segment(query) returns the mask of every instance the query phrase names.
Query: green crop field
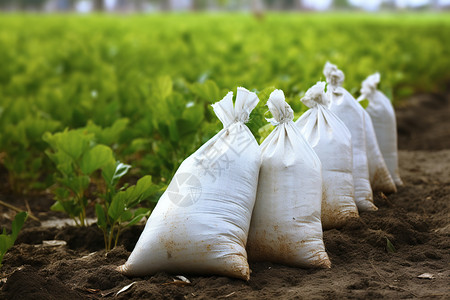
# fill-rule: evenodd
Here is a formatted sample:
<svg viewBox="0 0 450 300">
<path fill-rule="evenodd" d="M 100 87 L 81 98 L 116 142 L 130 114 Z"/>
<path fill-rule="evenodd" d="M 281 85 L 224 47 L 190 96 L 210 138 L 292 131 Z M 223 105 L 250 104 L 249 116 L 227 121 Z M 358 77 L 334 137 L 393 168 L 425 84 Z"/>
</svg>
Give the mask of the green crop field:
<svg viewBox="0 0 450 300">
<path fill-rule="evenodd" d="M 326 60 L 336 64 L 347 74 L 344 86 L 357 97 L 361 81 L 368 75 L 378 70 L 382 76 L 381 89 L 397 103 L 415 92 L 442 92 L 450 80 L 450 17 L 445 14 L 440 15 L 270 14 L 261 19 L 246 15 L 219 14 L 213 15 L 176 14 L 142 16 L 0 15 L 0 163 L 6 167 L 11 187 L 21 193 L 53 185 L 55 167 L 48 154 L 49 144 L 43 138 L 44 133 L 78 129 L 93 136 L 89 143 L 104 144 L 112 149 L 116 158 L 131 165 L 136 176 L 152 175 L 154 183 L 167 182 L 183 160 L 222 127 L 209 106 L 240 85 L 260 93 L 261 103 L 251 117 L 250 126 L 257 139 L 264 133 L 260 128 L 266 124 L 264 106 L 268 93 L 274 88 L 283 89 L 298 116 L 304 109 L 298 100 L 313 83 L 324 79 L 322 69 Z"/>
</svg>

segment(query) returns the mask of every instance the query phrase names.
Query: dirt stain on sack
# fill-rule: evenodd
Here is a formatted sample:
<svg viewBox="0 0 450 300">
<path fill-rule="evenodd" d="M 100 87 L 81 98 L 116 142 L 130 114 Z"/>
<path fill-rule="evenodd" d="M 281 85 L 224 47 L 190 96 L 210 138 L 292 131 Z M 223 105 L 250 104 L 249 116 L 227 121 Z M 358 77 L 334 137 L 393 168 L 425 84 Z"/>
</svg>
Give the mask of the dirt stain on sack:
<svg viewBox="0 0 450 300">
<path fill-rule="evenodd" d="M 249 260 L 254 261 L 268 261 L 283 264 L 289 266 L 305 267 L 307 268 L 322 267 L 329 268 L 331 264 L 325 251 L 323 244 L 320 240 L 315 241 L 303 239 L 297 242 L 298 238 L 288 234 L 284 234 L 280 232 L 274 235 L 275 240 L 270 239 L 266 239 L 266 234 L 264 230 L 261 235 L 257 235 L 248 246 Z M 305 251 L 305 249 L 311 248 L 311 250 Z M 320 247 L 324 248 L 321 251 Z"/>
<path fill-rule="evenodd" d="M 322 205 L 321 216 L 322 226 L 323 230 L 326 230 L 336 228 L 341 228 L 347 223 L 349 219 L 359 217 L 359 215 L 356 206 L 350 207 L 352 206 L 341 204 L 349 202 L 349 199 L 344 199 L 340 200 L 340 198 L 346 196 L 334 195 L 329 195 L 328 191 L 329 189 L 325 183 L 322 190 Z M 332 199 L 334 197 L 337 199 Z"/>
<path fill-rule="evenodd" d="M 397 189 L 395 184 L 390 175 L 389 171 L 385 168 L 384 168 L 378 167 L 375 172 L 371 183 L 373 192 L 374 191 L 380 191 L 386 193 L 396 193 Z"/>
<path fill-rule="evenodd" d="M 339 208 L 324 209 L 322 212 L 322 226 L 324 230 L 327 230 L 335 228 L 338 229 L 343 227 L 350 219 L 359 217 L 359 215 L 357 211 L 349 210 L 343 210 L 346 208 L 337 207 Z"/>
<path fill-rule="evenodd" d="M 175 243 L 174 241 L 162 238 L 161 239 L 161 240 L 163 243 L 166 250 L 168 260 L 169 258 L 170 260 L 173 256 L 173 253 L 178 251 L 179 249 Z"/>
<path fill-rule="evenodd" d="M 311 265 L 309 267 L 329 268 L 331 268 L 331 262 L 326 252 L 324 251 L 320 251 L 314 250 L 316 251 L 310 251 L 312 252 L 312 256 L 310 260 Z"/>
</svg>

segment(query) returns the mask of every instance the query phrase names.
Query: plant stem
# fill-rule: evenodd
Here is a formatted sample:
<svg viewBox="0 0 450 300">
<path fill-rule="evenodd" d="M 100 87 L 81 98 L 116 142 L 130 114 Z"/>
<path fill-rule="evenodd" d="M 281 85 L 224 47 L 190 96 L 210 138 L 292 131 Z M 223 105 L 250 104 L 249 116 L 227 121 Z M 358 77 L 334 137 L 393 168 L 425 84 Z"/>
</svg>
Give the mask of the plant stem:
<svg viewBox="0 0 450 300">
<path fill-rule="evenodd" d="M 82 226 L 87 226 L 86 219 L 86 211 L 84 205 L 82 208 L 82 214 L 81 212 L 82 216 Z"/>
<path fill-rule="evenodd" d="M 121 233 L 120 226 L 118 226 L 118 227 L 115 239 L 114 247 L 116 247 L 119 239 L 120 233 Z"/>
<path fill-rule="evenodd" d="M 20 212 L 25 211 L 17 207 L 7 203 L 1 200 L 0 201 L 0 205 L 2 205 L 13 210 L 17 212 Z M 33 216 L 29 211 L 28 215 L 30 218 L 36 221 L 40 222 L 40 221 L 37 217 Z"/>
<path fill-rule="evenodd" d="M 114 223 L 112 227 L 111 226 L 111 231 L 109 232 L 108 241 L 107 247 L 106 251 L 110 251 L 111 249 L 112 242 L 114 234 Z"/>
<path fill-rule="evenodd" d="M 108 251 L 107 244 L 107 234 L 105 229 L 102 229 L 104 238 L 105 247 L 106 251 Z"/>
</svg>

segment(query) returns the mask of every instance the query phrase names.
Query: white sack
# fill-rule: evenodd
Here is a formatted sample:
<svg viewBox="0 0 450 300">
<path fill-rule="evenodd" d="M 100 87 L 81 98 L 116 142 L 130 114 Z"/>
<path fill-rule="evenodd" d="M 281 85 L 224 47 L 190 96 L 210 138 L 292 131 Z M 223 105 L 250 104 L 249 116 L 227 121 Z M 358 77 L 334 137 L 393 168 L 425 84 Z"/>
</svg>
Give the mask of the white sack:
<svg viewBox="0 0 450 300">
<path fill-rule="evenodd" d="M 343 122 L 332 112 L 328 109 L 329 101 L 328 97 L 324 91 L 326 82 L 319 82 L 309 89 L 301 100 L 304 104 L 310 108 L 295 122 L 303 135 L 320 159 L 322 164 L 323 187 L 321 219 L 323 228 L 329 229 L 342 227 L 351 218 L 359 217 L 358 212 L 354 199 L 353 166 L 353 160 L 351 134 Z"/>
<path fill-rule="evenodd" d="M 389 171 L 396 185 L 400 186 L 404 184 L 399 176 L 397 142 L 397 132 L 395 112 L 390 100 L 381 92 L 377 90 L 377 86 L 380 81 L 380 73 L 375 73 L 362 82 L 361 95 L 360 99 L 369 99 L 369 105 L 366 109 L 371 118 L 376 135 L 379 147 Z"/>
<path fill-rule="evenodd" d="M 373 196 L 370 184 L 367 154 L 365 129 L 364 110 L 361 106 L 348 91 L 341 86 L 345 78 L 343 72 L 331 63 L 327 62 L 324 69 L 324 74 L 329 84 L 326 92 L 330 99 L 330 110 L 338 116 L 342 120 L 349 130 L 352 136 L 353 158 L 353 170 L 355 194 L 355 203 L 360 211 L 372 211 L 377 209 L 373 202 Z"/>
<path fill-rule="evenodd" d="M 369 177 L 371 185 L 373 191 L 379 191 L 387 193 L 393 193 L 397 192 L 396 186 L 390 174 L 383 157 L 378 144 L 377 139 L 371 118 L 369 114 L 364 110 L 365 118 L 364 116 L 365 121 L 366 137 L 367 152 L 369 171 Z"/>
<path fill-rule="evenodd" d="M 320 160 L 306 141 L 293 121 L 293 112 L 291 108 L 285 101 L 284 95 L 281 90 L 275 90 L 270 96 L 267 104 L 274 118 L 272 122 L 278 125 L 265 140 L 261 145 L 262 153 L 262 161 L 258 186 L 256 201 L 251 223 L 247 248 L 250 260 L 257 261 L 269 261 L 293 266 L 306 267 L 330 267 L 330 262 L 326 253 L 322 237 L 321 215 L 322 181 Z"/>
<path fill-rule="evenodd" d="M 167 189 L 160 199 L 150 217 L 133 251 L 125 264 L 119 268 L 124 274 L 134 276 L 150 275 L 161 271 L 175 273 L 217 274 L 248 280 L 250 273 L 245 249 L 251 217 L 255 199 L 261 160 L 260 149 L 253 135 L 244 123 L 248 121 L 249 114 L 259 101 L 255 93 L 250 92 L 243 88 L 238 88 L 235 107 L 233 107 L 232 92 L 228 93 L 221 101 L 213 105 L 214 111 L 225 127 L 222 130 L 182 163 Z"/>
</svg>

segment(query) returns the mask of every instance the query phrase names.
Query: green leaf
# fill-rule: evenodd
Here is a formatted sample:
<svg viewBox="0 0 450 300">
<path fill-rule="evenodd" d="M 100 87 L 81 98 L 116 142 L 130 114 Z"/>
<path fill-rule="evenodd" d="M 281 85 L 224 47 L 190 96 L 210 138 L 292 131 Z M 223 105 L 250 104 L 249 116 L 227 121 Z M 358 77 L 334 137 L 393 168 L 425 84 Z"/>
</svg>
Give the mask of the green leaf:
<svg viewBox="0 0 450 300">
<path fill-rule="evenodd" d="M 83 196 L 84 191 L 88 188 L 90 181 L 90 177 L 86 175 L 81 175 L 81 176 L 61 178 L 57 180 L 61 183 L 61 184 L 68 188 L 80 198 Z"/>
<path fill-rule="evenodd" d="M 147 213 L 135 214 L 134 218 L 125 226 L 127 227 L 137 224 L 141 219 L 148 216 L 150 212 L 150 211 L 149 209 Z"/>
<path fill-rule="evenodd" d="M 10 236 L 4 233 L 1 235 L 0 236 L 0 262 L 1 264 L 1 259 L 3 256 L 7 251 L 7 250 L 13 246 L 14 242 Z"/>
<path fill-rule="evenodd" d="M 27 212 L 19 212 L 15 217 L 12 223 L 12 233 L 9 235 L 7 234 L 5 229 L 3 229 L 3 233 L 0 236 L 0 267 L 4 255 L 7 251 L 7 250 L 13 246 L 16 239 L 20 231 L 28 216 Z"/>
<path fill-rule="evenodd" d="M 97 217 L 97 223 L 98 227 L 103 228 L 101 229 L 106 229 L 107 225 L 107 221 L 105 213 L 103 207 L 99 204 L 98 203 L 95 205 L 95 209 Z"/>
<path fill-rule="evenodd" d="M 53 134 L 45 133 L 43 139 L 51 145 L 54 150 L 58 151 L 62 151 L 69 155 L 76 162 L 86 150 L 87 151 L 91 142 L 94 138 L 94 135 L 85 133 L 80 130 L 72 130 L 68 131 L 67 128 L 65 131 Z"/>
<path fill-rule="evenodd" d="M 65 211 L 64 207 L 60 201 L 56 201 L 50 208 L 50 210 L 54 211 L 65 212 Z"/>
<path fill-rule="evenodd" d="M 61 187 L 59 187 L 54 190 L 55 199 L 57 200 L 61 200 L 63 201 L 68 199 L 70 195 L 70 191 L 68 189 Z"/>
<path fill-rule="evenodd" d="M 44 152 L 48 155 L 48 156 L 55 164 L 58 170 L 64 176 L 69 176 L 74 173 L 73 164 L 73 159 L 68 155 L 64 152 L 60 151 L 53 153 L 48 150 Z"/>
<path fill-rule="evenodd" d="M 369 106 L 369 101 L 368 99 L 364 99 L 360 101 L 359 100 L 359 104 L 365 109 Z"/>
<path fill-rule="evenodd" d="M 111 218 L 113 221 L 117 221 L 125 211 L 125 199 L 120 194 L 122 193 L 117 193 L 114 197 L 108 210 L 108 214 Z"/>
<path fill-rule="evenodd" d="M 129 122 L 129 119 L 127 118 L 122 118 L 116 120 L 111 127 L 107 128 L 108 129 L 112 130 L 110 131 L 117 133 L 115 134 L 119 134 L 124 130 L 125 130 Z M 118 138 L 118 135 L 117 136 Z"/>
<path fill-rule="evenodd" d="M 102 128 L 91 121 L 89 121 L 85 128 L 89 132 L 95 134 L 96 140 L 99 144 L 111 145 L 118 142 L 119 138 L 121 134 L 126 128 L 129 122 L 128 118 L 122 118 L 115 121 L 111 127 Z"/>
<path fill-rule="evenodd" d="M 182 115 L 182 119 L 177 120 L 178 131 L 182 137 L 183 136 L 189 133 L 193 133 L 198 132 L 198 129 L 202 122 L 204 122 L 204 107 L 200 105 L 196 104 L 185 109 Z"/>
<path fill-rule="evenodd" d="M 42 137 L 43 140 L 48 143 L 51 147 L 55 149 L 56 147 L 56 140 L 51 132 L 45 132 Z"/>
<path fill-rule="evenodd" d="M 80 214 L 82 210 L 80 203 L 76 202 L 72 199 L 71 199 L 67 201 L 59 201 L 59 203 L 61 206 L 63 210 L 62 211 L 66 213 L 72 218 L 74 218 Z"/>
<path fill-rule="evenodd" d="M 202 100 L 206 101 L 208 103 L 213 103 L 220 100 L 221 98 L 221 92 L 219 88 L 215 82 L 211 80 L 208 80 L 203 83 L 195 83 L 193 84 L 189 87 L 192 92 Z"/>
<path fill-rule="evenodd" d="M 173 90 L 173 84 L 172 79 L 168 76 L 162 76 L 157 78 L 156 78 L 153 83 L 152 89 L 153 93 L 157 99 L 157 100 L 161 101 L 166 99 L 167 98 L 172 94 Z"/>
<path fill-rule="evenodd" d="M 127 190 L 123 192 L 126 200 L 127 206 L 131 207 L 146 199 L 158 191 L 160 188 L 152 183 L 152 176 L 147 175 L 138 180 L 137 184 L 128 188 Z"/>
<path fill-rule="evenodd" d="M 28 213 L 26 212 L 19 212 L 15 217 L 12 223 L 12 233 L 11 235 L 14 241 L 15 241 L 20 231 L 28 216 Z"/>
<path fill-rule="evenodd" d="M 260 143 L 262 143 L 267 136 L 273 131 L 274 127 L 272 124 L 269 123 L 259 128 L 258 132 L 260 136 L 259 144 Z"/>
<path fill-rule="evenodd" d="M 146 215 L 150 215 L 151 211 L 151 209 L 143 207 L 141 207 L 137 208 L 134 212 L 134 215 L 138 215 L 142 214 Z"/>
<path fill-rule="evenodd" d="M 81 169 L 84 174 L 89 175 L 96 170 L 104 166 L 109 162 L 114 161 L 114 156 L 112 150 L 108 146 L 102 145 L 96 145 L 85 153 L 82 157 L 80 164 Z"/>
<path fill-rule="evenodd" d="M 267 124 L 266 118 L 269 117 L 268 113 L 268 109 L 266 105 L 268 99 L 270 95 L 275 89 L 274 87 L 269 87 L 257 93 L 260 100 L 255 108 L 250 115 L 249 122 L 246 124 L 254 135 L 257 140 L 260 140 L 261 138 L 259 130 Z"/>
<path fill-rule="evenodd" d="M 119 221 L 124 222 L 130 221 L 133 217 L 133 213 L 129 210 L 125 210 L 123 214 L 121 216 L 121 220 Z"/>
<path fill-rule="evenodd" d="M 386 248 L 387 252 L 394 253 L 396 252 L 396 250 L 394 246 L 388 238 L 386 236 Z"/>
<path fill-rule="evenodd" d="M 116 162 L 107 164 L 102 170 L 102 175 L 105 181 L 108 185 L 111 188 L 115 186 L 120 179 L 121 178 L 128 172 L 131 167 L 130 165 L 124 164 L 119 161 Z"/>
<path fill-rule="evenodd" d="M 147 175 L 138 180 L 137 184 L 126 189 L 125 191 L 121 191 L 114 196 L 111 204 L 108 211 L 109 216 L 114 220 L 118 220 L 122 215 L 126 209 L 130 208 L 136 205 L 143 200 L 149 197 L 160 189 L 158 186 L 152 183 L 151 176 Z"/>
</svg>

